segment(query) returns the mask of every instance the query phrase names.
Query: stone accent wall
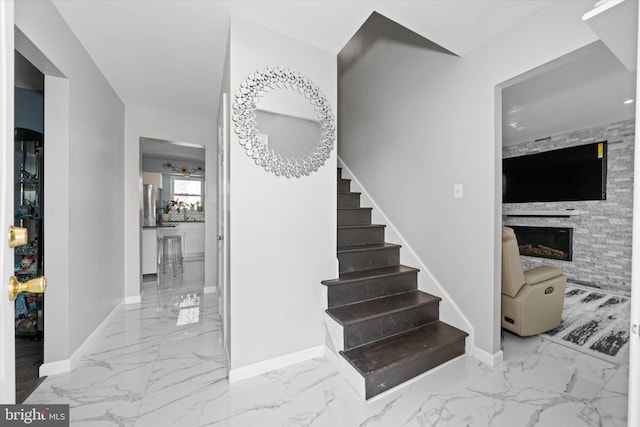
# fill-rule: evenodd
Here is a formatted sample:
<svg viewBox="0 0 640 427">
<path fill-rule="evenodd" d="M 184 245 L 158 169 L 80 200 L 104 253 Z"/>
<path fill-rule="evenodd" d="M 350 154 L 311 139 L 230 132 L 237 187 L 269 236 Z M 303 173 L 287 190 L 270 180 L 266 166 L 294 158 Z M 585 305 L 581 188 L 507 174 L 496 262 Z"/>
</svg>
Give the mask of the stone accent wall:
<svg viewBox="0 0 640 427">
<path fill-rule="evenodd" d="M 632 202 L 633 172 L 633 157 L 635 126 L 635 120 L 628 120 L 553 136 L 539 142 L 531 141 L 503 147 L 503 158 L 512 157 L 595 142 L 608 141 L 607 176 L 607 200 L 599 201 L 512 203 L 503 203 L 503 211 L 514 210 L 561 210 L 572 208 L 581 211 L 580 215 L 567 218 L 529 217 L 503 217 L 504 225 L 570 227 L 574 228 L 573 241 L 573 261 L 561 261 L 525 256 L 521 257 L 524 269 L 542 265 L 551 265 L 561 268 L 567 275 L 570 282 L 598 287 L 630 296 L 631 288 Z"/>
</svg>

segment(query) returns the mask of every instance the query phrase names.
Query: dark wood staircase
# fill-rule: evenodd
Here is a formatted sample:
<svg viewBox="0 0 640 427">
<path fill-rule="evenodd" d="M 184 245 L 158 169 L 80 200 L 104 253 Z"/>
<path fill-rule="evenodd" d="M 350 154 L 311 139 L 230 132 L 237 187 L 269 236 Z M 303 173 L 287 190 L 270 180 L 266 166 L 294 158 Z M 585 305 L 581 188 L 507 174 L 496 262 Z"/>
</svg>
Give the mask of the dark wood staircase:
<svg viewBox="0 0 640 427">
<path fill-rule="evenodd" d="M 360 207 L 360 193 L 350 192 L 350 180 L 342 178 L 341 168 L 338 168 L 338 242 L 339 278 L 321 282 L 327 287 L 328 305 L 326 312 L 331 319 L 341 326 L 343 335 L 338 352 L 364 380 L 364 394 L 366 399 L 373 397 L 464 353 L 466 333 L 439 320 L 439 308 L 440 298 L 417 290 L 417 269 L 400 264 L 400 246 L 384 242 L 384 225 L 371 224 L 371 208 Z"/>
</svg>

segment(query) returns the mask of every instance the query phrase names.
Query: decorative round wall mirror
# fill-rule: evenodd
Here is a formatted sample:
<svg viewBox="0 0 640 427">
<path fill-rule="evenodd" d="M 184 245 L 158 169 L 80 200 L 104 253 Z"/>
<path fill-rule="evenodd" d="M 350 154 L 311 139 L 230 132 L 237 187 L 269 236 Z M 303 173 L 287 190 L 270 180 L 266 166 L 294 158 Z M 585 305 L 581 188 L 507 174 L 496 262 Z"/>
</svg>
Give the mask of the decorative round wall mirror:
<svg viewBox="0 0 640 427">
<path fill-rule="evenodd" d="M 316 171 L 323 165 L 333 149 L 336 134 L 335 121 L 331 108 L 325 96 L 310 80 L 300 74 L 287 69 L 270 67 L 264 70 L 260 70 L 243 81 L 233 103 L 235 131 L 248 156 L 267 171 L 279 176 L 298 178 Z M 259 98 L 262 105 L 258 106 Z"/>
</svg>

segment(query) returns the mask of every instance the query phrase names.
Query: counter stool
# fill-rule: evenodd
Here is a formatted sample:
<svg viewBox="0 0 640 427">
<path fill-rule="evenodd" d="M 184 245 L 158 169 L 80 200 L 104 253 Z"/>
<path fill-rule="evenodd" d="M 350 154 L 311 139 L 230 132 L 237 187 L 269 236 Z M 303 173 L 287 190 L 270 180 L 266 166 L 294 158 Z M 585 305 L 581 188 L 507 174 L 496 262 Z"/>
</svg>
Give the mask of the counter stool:
<svg viewBox="0 0 640 427">
<path fill-rule="evenodd" d="M 167 235 L 165 236 L 158 237 L 158 243 L 157 248 L 158 252 L 157 256 L 158 272 L 158 277 L 162 274 L 166 274 L 170 271 L 173 276 L 176 276 L 183 273 L 183 267 L 182 244 L 180 235 Z"/>
</svg>

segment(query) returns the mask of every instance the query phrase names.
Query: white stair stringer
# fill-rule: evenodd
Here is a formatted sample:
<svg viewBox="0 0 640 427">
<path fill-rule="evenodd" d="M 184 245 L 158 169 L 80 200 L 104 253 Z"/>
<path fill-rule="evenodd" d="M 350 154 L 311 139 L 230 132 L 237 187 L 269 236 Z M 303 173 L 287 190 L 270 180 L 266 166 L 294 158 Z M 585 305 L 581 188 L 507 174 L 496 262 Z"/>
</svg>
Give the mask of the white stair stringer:
<svg viewBox="0 0 640 427">
<path fill-rule="evenodd" d="M 366 396 L 365 380 L 363 376 L 343 357 L 339 353 L 326 349 L 325 355 L 339 370 L 341 375 L 354 390 L 363 401 L 367 401 Z"/>
<path fill-rule="evenodd" d="M 339 353 L 344 350 L 344 328 L 330 316 L 325 313 L 325 326 L 329 341 L 326 345 L 325 356 L 330 358 L 338 368 L 342 376 L 361 398 L 366 401 L 365 378 Z"/>
<path fill-rule="evenodd" d="M 325 312 L 324 316 L 325 318 L 325 326 L 332 343 L 332 347 L 335 351 L 338 355 L 340 351 L 344 351 L 344 328 L 330 316 Z"/>
</svg>

